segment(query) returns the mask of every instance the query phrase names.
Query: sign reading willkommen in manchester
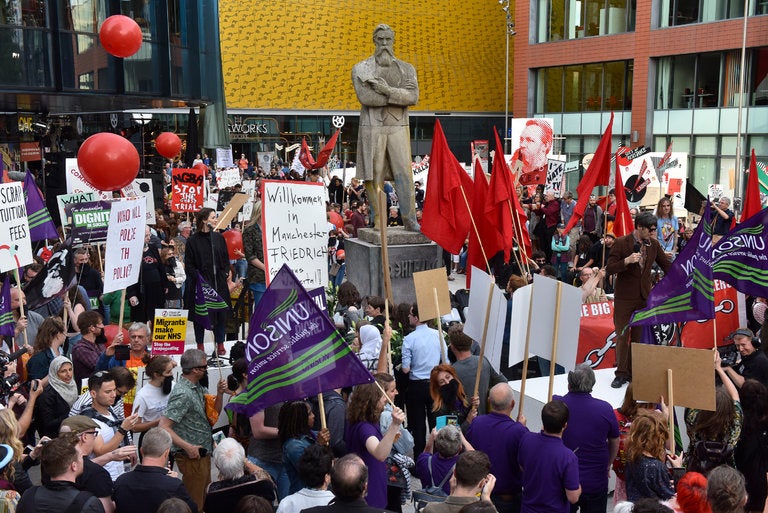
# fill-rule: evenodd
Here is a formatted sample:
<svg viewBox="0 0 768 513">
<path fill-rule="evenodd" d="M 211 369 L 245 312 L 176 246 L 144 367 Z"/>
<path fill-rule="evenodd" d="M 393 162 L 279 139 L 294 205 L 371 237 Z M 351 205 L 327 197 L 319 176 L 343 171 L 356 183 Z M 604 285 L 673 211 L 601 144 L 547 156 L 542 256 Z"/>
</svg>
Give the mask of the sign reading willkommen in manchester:
<svg viewBox="0 0 768 513">
<path fill-rule="evenodd" d="M 141 261 L 143 252 L 146 218 L 146 202 L 142 199 L 123 199 L 112 202 L 106 245 L 104 281 L 104 293 L 124 289 L 138 281 Z"/>
<path fill-rule="evenodd" d="M 327 227 L 323 184 L 317 183 L 310 183 L 264 180 L 262 184 L 262 229 L 267 285 L 273 279 L 283 264 L 287 264 L 305 288 L 310 289 L 327 286 L 328 278 L 327 247 L 329 234 Z"/>
<path fill-rule="evenodd" d="M 11 271 L 32 263 L 33 258 L 25 199 L 21 182 L 13 182 L 0 185 L 0 272 Z"/>
</svg>

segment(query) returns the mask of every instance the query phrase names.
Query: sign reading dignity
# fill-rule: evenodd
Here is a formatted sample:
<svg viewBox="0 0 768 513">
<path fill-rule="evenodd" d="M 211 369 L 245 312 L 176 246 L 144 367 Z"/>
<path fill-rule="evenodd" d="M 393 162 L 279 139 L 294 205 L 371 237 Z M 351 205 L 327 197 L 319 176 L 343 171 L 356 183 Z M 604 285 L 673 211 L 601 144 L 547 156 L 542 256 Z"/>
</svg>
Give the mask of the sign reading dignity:
<svg viewBox="0 0 768 513">
<path fill-rule="evenodd" d="M 13 182 L 0 185 L 0 272 L 11 271 L 32 263 L 33 259 L 27 213 L 23 190 L 21 182 Z"/>
<path fill-rule="evenodd" d="M 90 243 L 98 243 L 107 241 L 107 233 L 110 222 L 110 212 L 112 201 L 93 201 L 95 202 L 73 203 L 65 206 L 66 218 L 71 219 L 70 230 L 73 245 L 75 246 Z"/>
<path fill-rule="evenodd" d="M 328 279 L 327 248 L 328 236 L 325 207 L 324 189 L 322 183 L 308 183 L 264 180 L 262 184 L 262 199 L 263 205 L 262 226 L 267 285 L 269 284 L 284 264 L 288 265 L 304 287 L 308 289 L 326 286 Z"/>
<path fill-rule="evenodd" d="M 106 248 L 104 282 L 104 293 L 124 289 L 138 281 L 141 261 L 143 251 L 146 220 L 146 201 L 137 199 L 123 199 L 113 202 L 110 214 Z"/>
</svg>

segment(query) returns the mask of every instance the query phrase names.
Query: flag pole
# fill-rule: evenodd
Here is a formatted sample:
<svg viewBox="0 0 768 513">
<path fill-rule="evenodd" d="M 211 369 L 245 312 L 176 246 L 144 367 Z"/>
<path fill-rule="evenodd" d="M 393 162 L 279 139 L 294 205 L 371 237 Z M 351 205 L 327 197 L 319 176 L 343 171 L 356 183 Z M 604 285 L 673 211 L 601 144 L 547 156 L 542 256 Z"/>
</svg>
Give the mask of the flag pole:
<svg viewBox="0 0 768 513">
<path fill-rule="evenodd" d="M 548 402 L 552 400 L 554 379 L 556 363 L 556 359 L 558 344 L 560 313 L 562 290 L 562 282 L 558 280 L 557 283 L 557 296 L 554 315 L 553 337 L 552 342 L 552 351 L 550 363 L 550 371 L 548 393 Z"/>
<path fill-rule="evenodd" d="M 24 308 L 24 303 L 21 298 L 22 290 L 22 286 L 19 272 L 18 267 L 15 267 L 14 274 L 17 285 L 19 292 L 19 307 L 20 317 L 25 317 Z M 24 328 L 23 333 L 24 342 L 24 346 L 28 346 L 28 337 L 27 330 L 28 329 Z"/>
<path fill-rule="evenodd" d="M 516 223 L 510 200 L 508 198 L 507 203 L 509 207 L 512 220 L 513 227 L 513 231 L 515 232 L 514 238 L 518 239 L 518 247 L 522 247 L 522 241 L 518 238 L 517 229 L 517 223 Z M 520 259 L 516 253 L 514 252 L 514 248 L 512 248 L 511 251 L 521 273 L 525 271 L 524 267 L 523 267 Z"/>
<path fill-rule="evenodd" d="M 445 359 L 444 342 L 444 334 L 442 328 L 441 317 L 439 311 L 439 305 L 438 300 L 437 289 L 433 287 L 433 292 L 434 302 L 436 310 L 436 317 L 440 339 L 439 340 L 440 360 L 442 365 L 446 363 Z"/>
<path fill-rule="evenodd" d="M 459 185 L 460 190 L 470 218 L 471 223 L 478 241 L 486 266 L 486 269 L 492 272 L 489 265 L 488 259 L 485 252 L 474 217 L 465 193 L 463 186 Z"/>
<path fill-rule="evenodd" d="M 488 330 L 488 326 L 490 317 L 491 305 L 495 285 L 492 280 L 489 284 L 489 288 L 487 302 L 482 338 L 475 379 L 474 393 L 473 397 L 478 396 L 485 349 Z"/>
<path fill-rule="evenodd" d="M 391 350 L 391 329 L 389 307 L 389 303 L 388 299 L 385 303 L 385 331 L 388 327 L 390 330 L 389 340 L 387 341 L 386 352 L 386 361 L 387 363 L 386 370 L 388 374 L 393 376 L 393 368 Z"/>
<path fill-rule="evenodd" d="M 524 345 L 524 354 L 520 393 L 518 414 L 519 416 L 523 414 L 523 409 L 525 397 L 525 392 L 529 360 L 529 353 L 532 315 L 533 307 L 533 291 L 532 289 L 529 300 L 526 333 Z"/>
<path fill-rule="evenodd" d="M 668 424 L 669 438 L 674 441 L 674 406 L 673 383 L 673 373 L 672 369 L 667 369 L 667 375 L 668 383 L 667 381 L 668 403 L 668 411 L 669 409 Z"/>
<path fill-rule="evenodd" d="M 396 406 L 392 400 L 387 394 L 385 390 L 382 387 L 377 380 L 374 379 L 374 382 L 379 389 L 383 395 L 393 408 L 397 407 Z"/>
<path fill-rule="evenodd" d="M 381 240 L 382 260 L 383 281 L 385 292 L 385 296 L 388 302 L 394 303 L 389 265 L 386 218 L 384 215 L 386 204 L 386 195 L 381 189 L 377 187 L 378 211 L 382 213 L 380 217 L 381 221 L 379 227 Z"/>
<path fill-rule="evenodd" d="M 317 395 L 318 401 L 318 406 L 320 417 L 321 425 L 321 429 L 327 429 L 326 420 L 326 416 L 324 408 L 324 404 L 323 393 L 320 391 Z"/>
<path fill-rule="evenodd" d="M 118 333 L 121 333 L 123 324 L 126 293 L 126 288 L 123 288 L 121 292 L 120 309 L 119 316 L 118 329 Z"/>
<path fill-rule="evenodd" d="M 511 202 L 508 198 L 507 201 L 510 211 L 512 219 L 513 227 L 515 231 L 515 236 L 518 241 L 518 246 L 522 251 L 525 256 L 525 249 L 523 237 L 523 233 L 521 224 L 517 222 L 513 207 L 512 206 Z M 519 260 L 525 263 L 524 267 L 521 265 L 521 271 L 525 270 L 525 271 L 529 276 L 531 274 L 529 261 L 526 254 L 525 258 L 522 258 Z"/>
</svg>

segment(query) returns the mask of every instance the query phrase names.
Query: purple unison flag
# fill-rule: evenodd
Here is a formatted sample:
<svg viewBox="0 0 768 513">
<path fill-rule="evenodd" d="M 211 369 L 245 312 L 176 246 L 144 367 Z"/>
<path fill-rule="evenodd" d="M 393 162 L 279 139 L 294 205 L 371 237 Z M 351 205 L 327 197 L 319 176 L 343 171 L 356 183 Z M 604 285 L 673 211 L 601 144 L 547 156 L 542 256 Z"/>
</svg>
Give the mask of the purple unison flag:
<svg viewBox="0 0 768 513">
<path fill-rule="evenodd" d="M 373 377 L 336 330 L 326 313 L 322 312 L 287 265 L 283 265 L 267 289 L 251 318 L 246 346 L 246 357 L 248 361 L 248 385 L 244 392 L 232 398 L 227 407 L 239 413 L 249 416 L 277 402 L 301 399 L 335 388 L 373 382 Z"/>
<path fill-rule="evenodd" d="M 713 261 L 712 265 L 713 277 L 729 284 L 742 293 L 759 297 L 765 297 L 765 292 L 768 287 L 768 253 L 766 249 L 768 245 L 768 208 L 762 210 L 738 225 L 720 240 L 715 246 L 712 253 Z"/>
<path fill-rule="evenodd" d="M 221 310 L 230 308 L 226 302 L 205 280 L 199 272 L 196 288 L 196 298 L 193 313 L 193 321 L 195 321 L 208 330 L 212 330 L 213 328 L 208 314 L 209 310 Z"/>
<path fill-rule="evenodd" d="M 33 241 L 37 241 L 45 239 L 58 239 L 59 235 L 54 224 L 50 214 L 46 207 L 40 191 L 33 179 L 31 174 L 28 170 L 23 183 L 23 187 L 25 194 L 26 206 L 31 239 Z"/>
<path fill-rule="evenodd" d="M 62 296 L 78 281 L 73 260 L 73 253 L 69 245 L 65 243 L 59 250 L 55 252 L 34 279 L 23 287 L 26 298 L 26 308 L 32 310 L 37 309 L 54 299 Z"/>
<path fill-rule="evenodd" d="M 659 283 L 654 286 L 648 297 L 646 308 L 635 312 L 629 322 L 629 326 L 662 324 L 696 320 L 712 319 L 715 315 L 714 304 L 714 290 L 712 270 L 712 226 L 710 222 L 710 206 L 708 201 L 704 215 L 692 237 L 673 262 L 669 271 Z"/>
<path fill-rule="evenodd" d="M 0 295 L 0 336 L 8 336 L 13 337 L 15 334 L 15 325 L 11 309 L 10 287 L 11 287 L 8 275 L 7 274 L 2 285 L 2 292 Z"/>
</svg>

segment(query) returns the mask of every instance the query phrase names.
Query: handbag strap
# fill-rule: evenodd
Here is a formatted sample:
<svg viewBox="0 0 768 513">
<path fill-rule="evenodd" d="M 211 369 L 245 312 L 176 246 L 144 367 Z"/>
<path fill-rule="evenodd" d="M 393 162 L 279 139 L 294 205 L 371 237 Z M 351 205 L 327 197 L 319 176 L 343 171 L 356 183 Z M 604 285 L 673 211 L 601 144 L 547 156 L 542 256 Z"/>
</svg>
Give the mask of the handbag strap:
<svg viewBox="0 0 768 513">
<path fill-rule="evenodd" d="M 454 464 L 448 472 L 444 477 L 440 484 L 436 486 L 434 482 L 432 467 L 432 459 L 435 454 L 431 454 L 428 460 L 428 468 L 430 476 L 430 480 L 432 488 L 437 487 L 442 488 L 451 476 L 453 473 L 456 465 Z"/>
</svg>

